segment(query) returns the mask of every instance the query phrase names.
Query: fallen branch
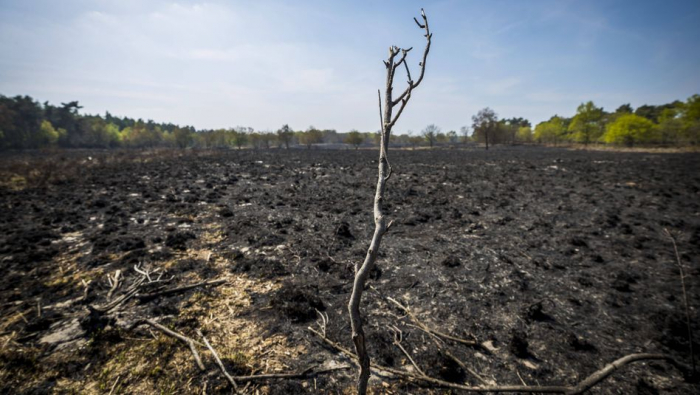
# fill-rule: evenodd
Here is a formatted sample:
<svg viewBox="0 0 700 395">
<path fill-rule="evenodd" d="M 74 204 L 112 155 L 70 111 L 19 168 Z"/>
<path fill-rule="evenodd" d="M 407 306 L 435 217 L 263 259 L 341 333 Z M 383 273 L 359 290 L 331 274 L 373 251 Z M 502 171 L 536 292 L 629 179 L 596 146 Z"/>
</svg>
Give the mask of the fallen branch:
<svg viewBox="0 0 700 395">
<path fill-rule="evenodd" d="M 569 395 L 577 395 L 583 393 L 599 383 L 621 368 L 633 362 L 645 360 L 664 360 L 678 368 L 682 368 L 672 357 L 662 354 L 638 353 L 625 356 L 616 360 L 590 375 L 578 384 L 574 386 L 543 386 L 509 385 L 470 386 L 449 382 L 424 375 L 423 376 L 402 370 L 371 364 L 370 369 L 377 371 L 384 371 L 413 381 L 440 387 L 481 393 L 490 392 L 557 393 Z M 358 357 L 353 353 L 339 344 L 323 336 L 317 331 L 309 327 L 308 329 L 333 348 L 345 354 L 357 363 Z"/>
<path fill-rule="evenodd" d="M 123 304 L 129 300 L 135 295 L 137 294 L 140 288 L 146 280 L 146 277 L 141 277 L 120 297 L 110 302 L 103 306 L 87 306 L 91 310 L 100 313 L 106 313 L 118 307 Z"/>
<path fill-rule="evenodd" d="M 189 346 L 197 365 L 202 372 L 206 369 L 203 364 L 195 346 L 195 341 L 160 324 L 151 319 L 145 319 L 136 323 L 131 327 L 132 329 L 142 324 L 147 324 L 159 331 L 167 335 L 175 338 L 185 343 Z"/>
<path fill-rule="evenodd" d="M 314 371 L 312 367 L 298 373 L 278 373 L 241 376 L 232 376 L 233 379 L 238 382 L 246 382 L 259 380 L 276 379 L 304 379 L 316 376 L 321 374 L 325 374 L 340 370 L 346 370 L 350 368 L 350 366 L 340 366 L 338 367 Z"/>
<path fill-rule="evenodd" d="M 449 340 L 469 346 L 476 346 L 481 345 L 475 340 L 469 340 L 455 337 L 441 332 L 431 328 L 426 325 L 416 317 L 408 307 L 404 306 L 400 303 L 394 299 L 390 297 L 386 297 L 386 299 L 404 311 L 419 328 L 428 333 Z"/>
<path fill-rule="evenodd" d="M 171 295 L 181 293 L 195 288 L 207 286 L 217 286 L 222 284 L 226 282 L 226 279 L 218 279 L 214 280 L 209 280 L 203 281 L 196 283 L 187 285 L 164 290 L 145 294 L 141 295 L 141 293 L 135 296 L 142 302 L 149 301 L 158 297 L 163 296 Z"/>
<path fill-rule="evenodd" d="M 422 376 L 426 376 L 425 372 L 420 368 L 407 351 L 401 344 L 403 340 L 403 335 L 402 331 L 398 328 L 394 327 L 395 328 L 391 328 L 394 332 L 394 343 L 403 353 L 408 359 L 414 367 L 418 373 Z"/>
<path fill-rule="evenodd" d="M 239 393 L 237 383 L 227 371 L 225 367 L 219 357 L 216 351 L 210 344 L 206 338 L 201 331 L 197 328 L 197 333 L 202 339 L 212 354 L 220 369 L 228 381 L 230 382 L 234 389 L 235 393 Z"/>
<path fill-rule="evenodd" d="M 483 385 L 490 385 L 496 383 L 490 383 L 484 379 L 481 375 L 469 367 L 461 360 L 454 355 L 448 350 L 444 347 L 434 338 L 430 337 L 430 338 L 443 353 L 450 358 L 461 367 L 464 371 L 469 373 L 475 378 Z"/>
</svg>

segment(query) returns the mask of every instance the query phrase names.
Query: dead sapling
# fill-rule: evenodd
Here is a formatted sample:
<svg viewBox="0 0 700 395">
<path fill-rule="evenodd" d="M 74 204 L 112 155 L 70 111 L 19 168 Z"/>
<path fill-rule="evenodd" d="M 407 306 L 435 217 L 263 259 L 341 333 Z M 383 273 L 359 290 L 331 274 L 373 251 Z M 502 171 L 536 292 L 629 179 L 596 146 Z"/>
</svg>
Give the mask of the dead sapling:
<svg viewBox="0 0 700 395">
<path fill-rule="evenodd" d="M 365 284 L 375 264 L 382 238 L 391 226 L 393 222 L 388 222 L 383 211 L 383 205 L 387 183 L 393 172 L 388 160 L 387 153 L 392 129 L 401 115 L 410 99 L 413 90 L 419 86 L 423 80 L 432 37 L 425 12 L 421 9 L 422 24 L 414 17 L 416 25 L 425 32 L 426 43 L 420 64 L 420 73 L 417 80 L 413 80 L 406 58 L 412 48 L 403 49 L 396 46 L 390 46 L 388 59 L 383 62 L 386 68 L 386 82 L 383 112 L 382 105 L 381 92 L 378 92 L 381 129 L 381 135 L 378 166 L 378 178 L 374 201 L 374 214 L 375 230 L 363 263 L 355 263 L 355 275 L 352 292 L 348 307 L 352 331 L 352 338 L 359 360 L 360 370 L 357 382 L 357 392 L 362 395 L 366 394 L 368 382 L 370 375 L 370 359 L 367 352 L 360 309 L 361 299 Z M 393 94 L 393 86 L 395 74 L 403 66 L 407 76 L 407 88 L 394 99 Z M 393 109 L 398 106 L 395 115 Z"/>
</svg>

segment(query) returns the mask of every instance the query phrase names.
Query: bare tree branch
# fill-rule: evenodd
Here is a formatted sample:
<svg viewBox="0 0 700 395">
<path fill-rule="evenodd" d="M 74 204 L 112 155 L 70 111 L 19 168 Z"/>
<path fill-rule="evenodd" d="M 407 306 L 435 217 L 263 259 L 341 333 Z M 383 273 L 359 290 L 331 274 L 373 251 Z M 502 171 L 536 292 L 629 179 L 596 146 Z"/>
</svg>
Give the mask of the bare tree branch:
<svg viewBox="0 0 700 395">
<path fill-rule="evenodd" d="M 385 63 L 387 70 L 383 113 L 382 117 L 381 94 L 379 94 L 380 102 L 381 140 L 378 167 L 378 178 L 374 202 L 374 214 L 375 230 L 364 260 L 362 264 L 355 263 L 355 276 L 353 288 L 348 307 L 352 331 L 352 339 L 359 358 L 360 372 L 358 377 L 357 388 L 358 394 L 366 394 L 370 371 L 370 361 L 367 353 L 360 309 L 361 298 L 365 284 L 376 261 L 382 238 L 389 228 L 383 212 L 383 203 L 387 181 L 392 173 L 387 156 L 388 146 L 392 128 L 400 116 L 410 97 L 410 92 L 419 85 L 410 82 L 410 72 L 408 72 L 409 80 L 409 86 L 401 99 L 396 102 L 392 101 L 393 83 L 395 72 L 400 65 L 405 63 L 406 57 L 411 48 L 403 50 L 396 46 L 390 46 L 388 58 Z M 428 41 L 421 65 L 421 81 L 425 70 L 425 62 L 430 44 L 430 36 L 427 25 L 427 18 L 422 10 L 421 14 L 425 22 L 426 36 Z M 401 106 L 395 117 L 392 118 L 393 107 L 401 101 Z M 394 60 L 400 52 L 404 52 L 396 64 Z"/>
<path fill-rule="evenodd" d="M 423 55 L 422 60 L 419 64 L 421 69 L 419 79 L 414 83 L 411 82 L 403 93 L 396 98 L 392 103 L 392 105 L 396 105 L 407 96 L 409 95 L 412 90 L 419 86 L 422 81 L 424 76 L 427 58 L 431 45 L 432 33 L 430 33 L 427 17 L 426 18 L 425 14 L 422 8 L 421 13 L 424 23 L 424 24 L 419 23 L 415 17 L 414 20 L 420 29 L 425 30 L 426 44 Z M 409 81 L 411 80 L 410 75 L 407 67 L 407 72 L 409 75 Z"/>
</svg>

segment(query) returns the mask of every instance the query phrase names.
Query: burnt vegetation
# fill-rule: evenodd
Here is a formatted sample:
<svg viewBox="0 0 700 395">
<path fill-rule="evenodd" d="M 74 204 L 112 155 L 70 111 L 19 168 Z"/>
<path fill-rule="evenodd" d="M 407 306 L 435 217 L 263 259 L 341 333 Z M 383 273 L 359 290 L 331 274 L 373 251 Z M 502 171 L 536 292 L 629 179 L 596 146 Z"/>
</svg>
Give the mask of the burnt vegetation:
<svg viewBox="0 0 700 395">
<path fill-rule="evenodd" d="M 352 359 L 307 330 L 323 324 L 325 338 L 352 350 L 346 307 L 357 257 L 363 255 L 374 224 L 366 208 L 375 191 L 369 180 L 376 176 L 376 151 L 330 151 L 301 149 L 272 153 L 249 150 L 140 153 L 63 152 L 41 157 L 15 155 L 2 157 L 2 169 L 21 169 L 24 164 L 52 162 L 65 164 L 40 183 L 9 183 L 1 187 L 0 238 L 2 321 L 1 380 L 4 392 L 27 393 L 50 391 L 109 392 L 112 386 L 125 393 L 201 390 L 229 392 L 230 386 L 195 330 L 201 329 L 240 388 L 303 393 L 332 392 L 355 386 Z M 697 219 L 699 182 L 697 155 L 567 151 L 558 149 L 497 147 L 489 151 L 392 151 L 391 165 L 401 171 L 392 177 L 386 204 L 396 221 L 382 246 L 365 295 L 365 328 L 371 360 L 387 368 L 417 372 L 396 342 L 394 326 L 402 332 L 401 345 L 428 377 L 463 385 L 522 384 L 573 384 L 621 356 L 639 352 L 669 355 L 685 367 L 690 367 L 688 327 L 674 249 L 663 228 L 675 235 L 692 314 L 698 302 L 697 273 L 700 224 Z M 697 393 L 688 371 L 662 362 L 640 362 L 621 369 L 596 388 L 604 393 L 620 392 Z M 412 379 L 390 379 L 385 372 L 370 381 L 370 387 L 396 392 L 437 393 L 436 385 Z M 146 317 L 194 340 L 209 374 L 200 372 L 187 345 L 145 324 L 133 326 Z M 135 265 L 163 283 L 145 284 L 136 295 L 108 313 L 86 315 L 89 306 L 103 308 L 123 297 L 142 276 L 133 270 Z M 388 297 L 399 302 L 429 329 L 466 341 L 459 342 L 428 334 Z M 226 282 L 168 294 L 157 293 L 217 278 Z M 274 373 L 297 374 L 293 377 L 246 381 L 241 377 Z M 122 283 L 108 298 L 117 269 Z M 698 325 L 691 314 L 690 329 L 697 333 Z"/>
</svg>

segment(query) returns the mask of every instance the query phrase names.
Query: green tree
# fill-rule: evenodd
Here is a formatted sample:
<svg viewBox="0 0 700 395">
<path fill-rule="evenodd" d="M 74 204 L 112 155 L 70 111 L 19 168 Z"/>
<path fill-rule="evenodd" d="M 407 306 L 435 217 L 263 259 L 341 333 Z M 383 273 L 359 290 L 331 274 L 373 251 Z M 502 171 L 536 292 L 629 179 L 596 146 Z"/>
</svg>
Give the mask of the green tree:
<svg viewBox="0 0 700 395">
<path fill-rule="evenodd" d="M 265 148 L 266 149 L 270 149 L 274 142 L 276 138 L 276 135 L 270 131 L 260 132 L 261 142 L 261 146 Z"/>
<path fill-rule="evenodd" d="M 577 112 L 569 126 L 569 130 L 573 135 L 575 141 L 586 145 L 597 140 L 602 136 L 604 128 L 603 121 L 604 112 L 602 108 L 596 107 L 592 101 L 589 101 L 578 106 Z"/>
<path fill-rule="evenodd" d="M 192 136 L 189 130 L 185 128 L 176 127 L 172 133 L 176 146 L 181 149 L 187 148 L 192 142 Z"/>
<path fill-rule="evenodd" d="M 436 141 L 441 144 L 443 144 L 447 142 L 448 140 L 448 138 L 446 134 L 441 132 L 438 132 L 435 137 L 436 137 Z"/>
<path fill-rule="evenodd" d="M 440 128 L 434 124 L 430 124 L 423 129 L 422 134 L 423 137 L 425 141 L 429 144 L 430 148 L 432 148 L 437 140 L 438 134 L 440 134 Z"/>
<path fill-rule="evenodd" d="M 414 149 L 421 144 L 424 140 L 424 138 L 420 136 L 410 136 L 409 139 L 409 141 L 412 147 L 412 150 L 416 150 Z"/>
<path fill-rule="evenodd" d="M 524 143 L 528 143 L 532 142 L 533 138 L 533 134 L 532 130 L 530 126 L 523 126 L 519 127 L 517 132 L 516 139 L 519 142 Z"/>
<path fill-rule="evenodd" d="M 700 144 L 700 95 L 697 94 L 692 96 L 683 104 L 679 106 L 681 109 L 681 116 L 680 118 L 683 125 L 682 136 L 687 143 L 694 145 Z"/>
<path fill-rule="evenodd" d="M 40 133 L 37 137 L 37 146 L 40 147 L 55 145 L 57 142 L 59 137 L 59 133 L 54 128 L 49 121 L 45 120 L 41 122 Z"/>
<path fill-rule="evenodd" d="M 248 144 L 249 139 L 249 135 L 246 131 L 251 131 L 252 133 L 252 128 L 238 127 L 234 132 L 234 138 L 233 136 L 234 144 L 238 147 L 239 151 L 244 146 Z"/>
<path fill-rule="evenodd" d="M 488 150 L 490 141 L 498 131 L 499 126 L 498 123 L 498 116 L 493 110 L 487 107 L 481 110 L 475 115 L 472 118 L 473 125 L 472 126 L 474 132 L 473 135 L 476 141 L 485 143 L 486 150 Z"/>
<path fill-rule="evenodd" d="M 292 141 L 294 134 L 293 130 L 286 124 L 285 124 L 276 132 L 277 134 L 277 138 L 280 144 L 284 144 L 286 149 L 289 149 L 289 146 Z"/>
<path fill-rule="evenodd" d="M 32 148 L 37 148 L 41 140 L 36 137 L 41 134 L 41 125 L 43 118 L 43 111 L 40 104 L 28 96 L 16 96 L 12 98 L 5 97 L 0 95 L 0 129 L 3 133 L 3 139 L 5 148 L 19 149 Z"/>
<path fill-rule="evenodd" d="M 525 127 L 530 128 L 531 124 L 528 120 L 521 117 L 514 117 L 510 118 L 501 120 L 501 124 L 499 128 L 503 135 L 499 137 L 505 142 L 509 142 L 514 145 L 518 140 L 518 133 L 521 127 Z"/>
<path fill-rule="evenodd" d="M 562 118 L 558 116 L 554 116 L 548 121 L 542 122 L 535 127 L 534 139 L 539 143 L 552 144 L 556 145 L 564 136 L 566 129 Z"/>
<path fill-rule="evenodd" d="M 658 136 L 660 144 L 676 144 L 681 140 L 683 131 L 683 122 L 680 116 L 680 111 L 676 109 L 664 109 L 659 117 L 658 132 Z"/>
<path fill-rule="evenodd" d="M 655 137 L 656 125 L 651 121 L 645 118 L 635 114 L 623 114 L 608 126 L 604 136 L 604 142 L 614 144 L 623 144 L 630 147 L 636 144 L 640 144 L 649 143 L 653 141 Z"/>
<path fill-rule="evenodd" d="M 300 133 L 299 138 L 300 143 L 307 146 L 307 149 L 310 149 L 312 145 L 322 143 L 323 141 L 323 136 L 324 136 L 322 131 L 317 129 L 311 126 L 304 132 Z"/>
<path fill-rule="evenodd" d="M 348 144 L 352 145 L 355 147 L 356 151 L 363 142 L 364 142 L 364 138 L 363 134 L 356 130 L 351 130 L 348 134 L 345 140 L 345 143 Z"/>
<path fill-rule="evenodd" d="M 682 107 L 683 103 L 677 100 L 673 102 L 661 105 L 643 105 L 639 107 L 635 110 L 635 114 L 647 118 L 653 122 L 658 123 L 661 115 L 665 109 L 676 109 Z"/>
<path fill-rule="evenodd" d="M 615 114 L 629 114 L 633 113 L 633 109 L 629 103 L 628 103 L 620 106 L 616 109 Z"/>
<path fill-rule="evenodd" d="M 457 143 L 458 139 L 457 132 L 453 130 L 450 130 L 446 135 L 449 142 L 453 144 L 456 143 Z"/>
</svg>

